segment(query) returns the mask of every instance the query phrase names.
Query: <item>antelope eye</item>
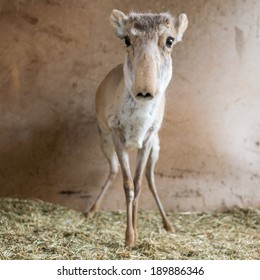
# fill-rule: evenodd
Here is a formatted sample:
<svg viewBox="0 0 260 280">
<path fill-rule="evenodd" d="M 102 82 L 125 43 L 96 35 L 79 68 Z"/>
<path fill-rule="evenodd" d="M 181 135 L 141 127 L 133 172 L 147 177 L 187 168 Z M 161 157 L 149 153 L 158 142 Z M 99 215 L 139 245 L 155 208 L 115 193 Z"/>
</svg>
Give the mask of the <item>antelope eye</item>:
<svg viewBox="0 0 260 280">
<path fill-rule="evenodd" d="M 168 37 L 166 40 L 166 46 L 169 48 L 171 48 L 173 44 L 174 40 L 174 38 L 172 37 Z"/>
<path fill-rule="evenodd" d="M 124 38 L 126 46 L 129 47 L 131 44 L 130 38 L 127 36 L 124 37 Z"/>
</svg>

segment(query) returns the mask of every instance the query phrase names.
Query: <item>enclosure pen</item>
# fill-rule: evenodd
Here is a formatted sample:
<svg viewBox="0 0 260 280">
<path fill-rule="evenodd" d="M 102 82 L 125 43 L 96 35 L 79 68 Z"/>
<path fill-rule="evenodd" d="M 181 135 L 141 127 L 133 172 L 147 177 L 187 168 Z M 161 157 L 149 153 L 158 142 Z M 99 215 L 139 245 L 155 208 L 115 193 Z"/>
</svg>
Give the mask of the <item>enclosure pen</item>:
<svg viewBox="0 0 260 280">
<path fill-rule="evenodd" d="M 132 260 L 193 259 L 227 260 L 234 259 L 260 260 L 260 210 L 254 209 L 236 209 L 224 212 L 212 213 L 172 213 L 168 215 L 169 220 L 173 222 L 177 230 L 175 234 L 166 233 L 162 227 L 160 214 L 156 211 L 141 211 L 139 217 L 140 239 L 132 249 L 125 248 L 123 235 L 125 228 L 125 212 L 118 211 L 97 213 L 94 219 L 86 219 L 82 213 L 53 204 L 40 201 L 4 198 L 0 200 L 0 259 L 4 260 L 19 259 L 24 259 L 28 260 L 37 259 L 45 260 L 58 259 L 72 260 L 77 259 L 99 260 L 106 259 L 113 260 L 134 259 Z"/>
</svg>

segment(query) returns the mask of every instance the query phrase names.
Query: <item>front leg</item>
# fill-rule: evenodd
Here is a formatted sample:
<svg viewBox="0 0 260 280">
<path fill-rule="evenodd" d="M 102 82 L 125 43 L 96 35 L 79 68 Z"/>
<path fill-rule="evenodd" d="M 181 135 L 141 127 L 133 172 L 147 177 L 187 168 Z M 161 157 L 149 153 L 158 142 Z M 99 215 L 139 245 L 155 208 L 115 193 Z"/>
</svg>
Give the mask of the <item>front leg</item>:
<svg viewBox="0 0 260 280">
<path fill-rule="evenodd" d="M 151 135 L 145 142 L 142 149 L 138 150 L 136 165 L 136 167 L 134 179 L 134 196 L 135 194 L 133 205 L 133 225 L 135 233 L 135 241 L 136 243 L 138 237 L 137 228 L 137 226 L 138 204 L 141 191 L 142 178 L 143 178 L 144 171 L 147 161 L 151 148 L 151 146 L 153 142 L 153 138 Z"/>
<path fill-rule="evenodd" d="M 154 197 L 160 211 L 162 217 L 164 228 L 169 232 L 175 232 L 174 228 L 170 223 L 166 215 L 165 211 L 158 195 L 157 188 L 155 183 L 154 174 L 154 168 L 159 156 L 159 150 L 160 148 L 158 134 L 154 139 L 153 143 L 148 159 L 146 170 L 146 176 L 149 187 Z"/>
<path fill-rule="evenodd" d="M 122 172 L 123 179 L 123 183 L 125 194 L 126 200 L 127 220 L 127 224 L 125 236 L 125 245 L 130 247 L 134 246 L 135 242 L 135 234 L 133 226 L 133 209 L 134 191 L 134 187 L 133 180 L 131 174 L 130 166 L 129 161 L 129 157 L 126 149 L 118 131 L 116 129 L 114 132 L 114 141 L 116 152 L 118 157 Z"/>
</svg>

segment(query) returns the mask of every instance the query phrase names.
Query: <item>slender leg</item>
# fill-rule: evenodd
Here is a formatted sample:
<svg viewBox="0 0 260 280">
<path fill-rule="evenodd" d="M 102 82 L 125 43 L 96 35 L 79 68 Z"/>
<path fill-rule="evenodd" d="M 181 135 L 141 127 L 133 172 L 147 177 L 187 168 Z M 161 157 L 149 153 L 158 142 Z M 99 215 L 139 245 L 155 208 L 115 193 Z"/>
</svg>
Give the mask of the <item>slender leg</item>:
<svg viewBox="0 0 260 280">
<path fill-rule="evenodd" d="M 142 149 L 138 150 L 136 168 L 134 179 L 134 186 L 135 190 L 134 194 L 135 194 L 134 198 L 133 207 L 133 225 L 135 233 L 135 242 L 137 241 L 138 237 L 137 225 L 138 205 L 140 195 L 141 191 L 141 187 L 143 175 L 147 161 L 151 148 L 151 143 L 149 142 L 145 144 L 145 145 Z"/>
<path fill-rule="evenodd" d="M 116 177 L 117 173 L 118 173 L 119 165 L 117 157 L 115 150 L 113 141 L 108 139 L 102 138 L 102 149 L 104 154 L 108 160 L 109 162 L 110 168 L 110 172 L 108 177 L 97 198 L 93 205 L 89 210 L 85 212 L 85 215 L 90 218 L 91 217 L 96 213 L 99 208 L 104 196 L 106 193 L 108 189 Z"/>
<path fill-rule="evenodd" d="M 125 236 L 125 245 L 130 247 L 134 246 L 135 242 L 135 234 L 133 226 L 133 214 L 132 216 L 133 210 L 134 190 L 134 186 L 132 178 L 131 173 L 129 162 L 129 157 L 126 149 L 123 144 L 122 140 L 115 130 L 114 139 L 114 141 L 117 154 L 120 164 L 122 172 L 123 179 L 123 183 L 125 194 L 126 200 L 127 220 L 127 224 Z"/>
<path fill-rule="evenodd" d="M 148 183 L 150 189 L 154 197 L 160 211 L 165 229 L 170 232 L 174 232 L 175 231 L 168 219 L 165 212 L 157 192 L 156 184 L 155 186 L 154 171 L 155 165 L 158 159 L 160 146 L 159 145 L 159 140 L 158 135 L 157 135 L 154 142 L 150 152 L 147 164 L 146 171 L 146 176 Z"/>
</svg>

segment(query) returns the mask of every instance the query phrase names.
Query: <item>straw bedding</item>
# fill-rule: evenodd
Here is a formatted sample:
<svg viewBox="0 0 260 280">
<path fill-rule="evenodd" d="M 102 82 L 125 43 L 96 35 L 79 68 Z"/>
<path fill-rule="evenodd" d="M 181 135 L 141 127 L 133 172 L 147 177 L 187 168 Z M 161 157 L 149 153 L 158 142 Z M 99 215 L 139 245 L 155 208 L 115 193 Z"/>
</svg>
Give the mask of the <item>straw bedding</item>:
<svg viewBox="0 0 260 280">
<path fill-rule="evenodd" d="M 111 259 L 225 259 L 260 259 L 260 209 L 234 209 L 230 211 L 219 213 L 187 213 L 169 214 L 169 218 L 175 226 L 177 230 L 175 234 L 168 234 L 162 227 L 161 218 L 158 212 L 144 211 L 139 213 L 139 240 L 134 248 L 124 248 L 125 212 L 118 211 L 97 213 L 93 219 L 86 219 L 81 213 L 56 205 L 40 201 L 11 199 L 0 199 L 0 259 Z"/>
</svg>

